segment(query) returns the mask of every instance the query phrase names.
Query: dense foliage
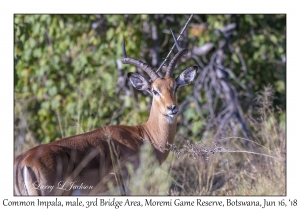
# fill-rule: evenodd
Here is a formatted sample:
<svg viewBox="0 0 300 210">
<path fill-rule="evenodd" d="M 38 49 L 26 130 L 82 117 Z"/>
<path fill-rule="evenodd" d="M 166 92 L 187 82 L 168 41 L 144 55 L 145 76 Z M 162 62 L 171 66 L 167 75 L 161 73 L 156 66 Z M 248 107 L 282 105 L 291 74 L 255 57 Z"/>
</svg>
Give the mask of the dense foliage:
<svg viewBox="0 0 300 210">
<path fill-rule="evenodd" d="M 25 142 L 46 143 L 63 137 L 88 131 L 111 124 L 118 124 L 137 125 L 146 121 L 151 103 L 151 97 L 146 93 L 136 92 L 129 83 L 126 76 L 128 72 L 142 72 L 133 66 L 121 64 L 121 42 L 124 35 L 128 55 L 140 59 L 157 68 L 168 53 L 174 43 L 169 31 L 169 27 L 178 35 L 190 15 L 15 15 L 14 20 L 15 41 L 14 60 L 15 120 L 15 139 L 18 147 Z M 225 37 L 217 31 L 231 23 L 236 24 L 236 29 L 230 38 L 230 47 L 226 53 L 226 57 L 223 65 L 231 69 L 237 78 L 230 77 L 230 82 L 237 89 L 239 102 L 244 112 L 254 112 L 255 100 L 255 93 L 262 90 L 264 86 L 271 84 L 275 90 L 275 96 L 274 105 L 280 108 L 281 117 L 285 114 L 286 36 L 286 15 L 194 15 L 181 43 L 191 51 L 195 52 L 196 48 L 210 44 L 216 49 L 220 40 Z M 203 119 L 208 118 L 208 108 L 204 106 L 198 111 L 193 100 L 187 100 L 185 104 L 181 109 L 182 113 L 178 130 L 185 135 L 194 137 L 196 142 L 200 139 L 199 135 L 206 125 Z M 209 51 L 203 54 L 188 55 L 175 71 L 175 75 L 190 65 L 199 65 L 201 69 L 210 59 L 213 52 Z M 193 97 L 193 87 L 189 86 L 179 90 L 179 103 Z M 203 90 L 199 90 L 203 97 L 201 104 L 205 104 L 205 94 Z"/>
</svg>

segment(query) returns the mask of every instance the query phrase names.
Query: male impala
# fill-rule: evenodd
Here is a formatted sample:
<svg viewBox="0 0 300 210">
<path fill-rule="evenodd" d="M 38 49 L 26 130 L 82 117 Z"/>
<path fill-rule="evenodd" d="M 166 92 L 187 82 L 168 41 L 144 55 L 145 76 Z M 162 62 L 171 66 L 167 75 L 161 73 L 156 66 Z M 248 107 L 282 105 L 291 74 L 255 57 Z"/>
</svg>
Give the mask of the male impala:
<svg viewBox="0 0 300 210">
<path fill-rule="evenodd" d="M 148 121 L 145 124 L 137 126 L 114 125 L 102 128 L 89 132 L 65 138 L 46 144 L 37 146 L 22 154 L 16 157 L 14 162 L 15 168 L 15 186 L 14 190 L 16 195 L 53 195 L 90 194 L 97 194 L 102 193 L 108 190 L 107 183 L 112 181 L 116 185 L 123 187 L 123 183 L 117 181 L 126 179 L 128 175 L 124 166 L 124 162 L 129 162 L 133 163 L 136 169 L 139 163 L 138 159 L 140 148 L 144 142 L 148 142 L 153 145 L 156 158 L 161 164 L 167 157 L 169 152 L 165 148 L 167 142 L 172 145 L 176 131 L 176 117 L 178 113 L 178 105 L 176 96 L 176 92 L 178 87 L 190 84 L 194 79 L 198 68 L 196 66 L 189 68 L 184 71 L 175 79 L 173 77 L 173 71 L 177 62 L 183 55 L 187 53 L 187 49 L 181 48 L 178 43 L 173 33 L 172 34 L 176 45 L 179 51 L 171 61 L 167 69 L 165 77 L 161 78 L 152 68 L 142 61 L 127 57 L 124 43 L 124 39 L 122 46 L 123 53 L 122 64 L 131 64 L 142 69 L 148 74 L 151 79 L 151 84 L 147 79 L 136 73 L 129 73 L 128 76 L 132 84 L 136 89 L 146 91 L 153 95 L 152 105 Z"/>
</svg>

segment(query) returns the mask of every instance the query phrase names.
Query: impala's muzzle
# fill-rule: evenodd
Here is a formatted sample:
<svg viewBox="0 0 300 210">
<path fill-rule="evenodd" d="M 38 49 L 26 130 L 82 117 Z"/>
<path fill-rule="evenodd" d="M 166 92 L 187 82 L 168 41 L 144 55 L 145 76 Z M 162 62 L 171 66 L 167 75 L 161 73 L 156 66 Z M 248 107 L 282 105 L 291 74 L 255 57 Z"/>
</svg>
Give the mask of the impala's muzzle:
<svg viewBox="0 0 300 210">
<path fill-rule="evenodd" d="M 178 112 L 177 106 L 175 105 L 171 105 L 173 106 L 167 106 L 168 114 L 169 116 L 173 116 L 177 114 Z"/>
</svg>

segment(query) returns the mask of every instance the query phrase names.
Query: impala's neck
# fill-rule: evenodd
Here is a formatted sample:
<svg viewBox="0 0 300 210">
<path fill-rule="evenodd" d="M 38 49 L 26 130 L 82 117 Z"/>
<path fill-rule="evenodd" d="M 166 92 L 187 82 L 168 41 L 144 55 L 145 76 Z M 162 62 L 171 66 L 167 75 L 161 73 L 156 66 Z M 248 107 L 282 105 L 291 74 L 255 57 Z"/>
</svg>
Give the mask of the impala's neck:
<svg viewBox="0 0 300 210">
<path fill-rule="evenodd" d="M 167 117 L 167 118 L 152 106 L 150 111 L 150 115 L 148 121 L 143 125 L 141 126 L 145 129 L 144 130 L 146 133 L 145 139 L 149 140 L 153 146 L 157 149 L 156 153 L 158 158 L 161 163 L 167 158 L 169 151 L 165 150 L 164 149 L 164 148 L 168 148 L 167 143 L 172 144 L 174 141 L 176 130 L 177 125 L 176 120 L 176 116 L 174 116 L 174 119 Z"/>
</svg>

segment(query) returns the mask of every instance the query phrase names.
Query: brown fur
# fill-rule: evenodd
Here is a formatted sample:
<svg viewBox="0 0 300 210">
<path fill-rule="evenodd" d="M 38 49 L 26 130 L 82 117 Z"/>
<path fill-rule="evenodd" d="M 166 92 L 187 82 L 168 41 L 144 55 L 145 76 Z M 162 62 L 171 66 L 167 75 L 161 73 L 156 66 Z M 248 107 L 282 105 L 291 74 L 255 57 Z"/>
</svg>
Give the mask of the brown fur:
<svg viewBox="0 0 300 210">
<path fill-rule="evenodd" d="M 167 106 L 178 105 L 174 89 L 176 84 L 175 79 L 168 77 L 162 78 L 158 78 L 152 83 L 152 87 L 158 88 L 163 97 L 157 97 L 153 96 L 153 100 L 149 118 L 145 124 L 138 126 L 110 126 L 82 134 L 65 138 L 46 144 L 35 147 L 20 155 L 15 158 L 15 195 L 71 195 L 74 190 L 63 190 L 55 189 L 61 181 L 66 181 L 68 187 L 70 182 L 75 181 L 79 185 L 82 183 L 88 186 L 93 185 L 93 190 L 81 190 L 80 194 L 97 194 L 102 193 L 108 190 L 107 183 L 111 181 L 118 185 L 115 180 L 118 172 L 114 166 L 114 158 L 120 166 L 121 175 L 125 180 L 128 175 L 123 166 L 125 162 L 131 162 L 137 168 L 140 148 L 145 141 L 149 142 L 153 145 L 157 159 L 162 164 L 167 157 L 169 152 L 163 149 L 167 142 L 172 145 L 176 131 L 176 115 L 171 123 L 166 120 L 164 115 L 167 113 Z M 54 190 L 44 189 L 38 189 L 38 184 L 45 187 L 54 186 Z M 28 184 L 24 188 L 24 183 Z"/>
</svg>

